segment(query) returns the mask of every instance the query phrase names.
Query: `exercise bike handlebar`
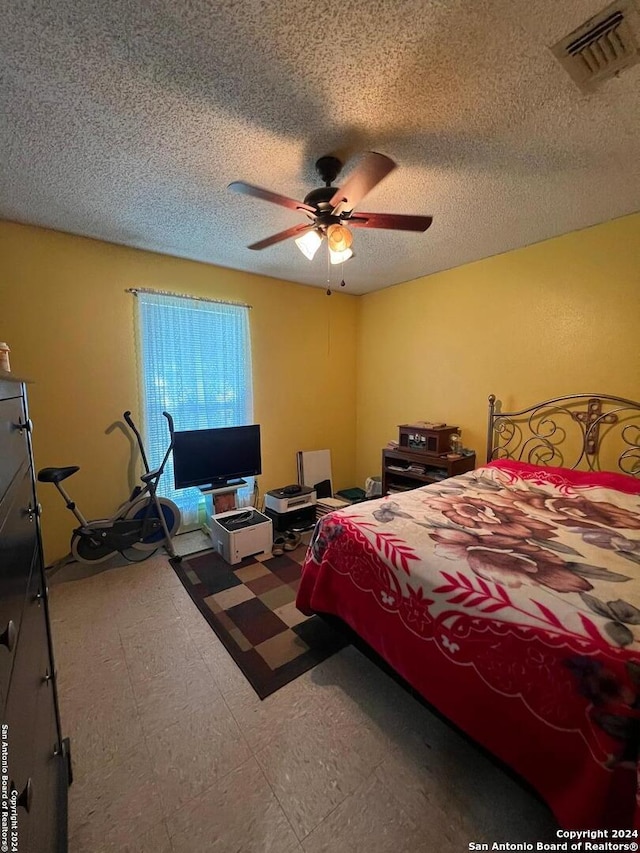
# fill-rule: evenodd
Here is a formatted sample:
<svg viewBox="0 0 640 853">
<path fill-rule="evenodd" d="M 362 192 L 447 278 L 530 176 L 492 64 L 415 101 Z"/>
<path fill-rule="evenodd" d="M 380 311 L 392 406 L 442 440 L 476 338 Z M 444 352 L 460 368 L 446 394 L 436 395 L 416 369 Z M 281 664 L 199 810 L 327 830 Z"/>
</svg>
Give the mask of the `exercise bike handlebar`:
<svg viewBox="0 0 640 853">
<path fill-rule="evenodd" d="M 160 465 L 160 476 L 164 470 L 166 464 L 173 449 L 175 440 L 174 435 L 174 422 L 171 414 L 166 411 L 163 411 L 163 415 L 167 420 L 170 437 L 170 441 L 163 459 Z"/>
<path fill-rule="evenodd" d="M 163 416 L 168 420 L 168 426 L 172 442 L 173 444 L 173 438 L 175 429 L 174 428 L 174 422 L 171 414 L 166 411 L 163 411 Z"/>
<path fill-rule="evenodd" d="M 123 413 L 123 417 L 129 427 L 136 437 L 146 474 L 151 473 L 141 436 L 131 416 L 131 412 L 128 410 Z M 167 419 L 170 436 L 170 442 L 164 457 L 158 469 L 153 472 L 159 479 L 167 462 L 174 445 L 174 422 L 170 413 L 164 410 L 162 415 Z"/>
<path fill-rule="evenodd" d="M 123 413 L 123 418 L 133 433 L 135 434 L 139 448 L 145 471 L 148 474 L 150 470 L 147 457 L 144 448 L 142 438 L 131 416 L 130 410 L 128 410 Z"/>
</svg>

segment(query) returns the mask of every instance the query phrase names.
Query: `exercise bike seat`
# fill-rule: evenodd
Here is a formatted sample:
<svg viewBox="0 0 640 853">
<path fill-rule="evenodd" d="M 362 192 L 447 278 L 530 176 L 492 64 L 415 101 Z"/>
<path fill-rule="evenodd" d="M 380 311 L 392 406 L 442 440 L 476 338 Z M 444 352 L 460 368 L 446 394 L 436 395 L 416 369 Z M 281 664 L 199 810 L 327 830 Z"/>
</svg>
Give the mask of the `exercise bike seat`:
<svg viewBox="0 0 640 853">
<path fill-rule="evenodd" d="M 54 468 L 44 468 L 39 471 L 37 477 L 38 481 L 43 482 L 58 483 L 64 480 L 80 470 L 78 466 L 68 466 L 70 467 Z"/>
</svg>

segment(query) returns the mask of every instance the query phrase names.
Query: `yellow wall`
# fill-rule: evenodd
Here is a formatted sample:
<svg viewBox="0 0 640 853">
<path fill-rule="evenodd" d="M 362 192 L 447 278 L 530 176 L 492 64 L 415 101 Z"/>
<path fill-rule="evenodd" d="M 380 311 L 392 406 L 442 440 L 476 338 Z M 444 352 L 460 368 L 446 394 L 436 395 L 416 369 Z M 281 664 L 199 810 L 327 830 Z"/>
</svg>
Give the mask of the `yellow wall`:
<svg viewBox="0 0 640 853">
<path fill-rule="evenodd" d="M 640 213 L 361 297 L 358 352 L 358 441 L 357 480 L 380 471 L 381 451 L 389 439 L 398 439 L 397 425 L 418 420 L 437 420 L 460 426 L 465 445 L 475 449 L 478 461 L 485 461 L 487 396 L 494 392 L 505 409 L 529 405 L 544 399 L 570 393 L 595 392 L 640 399 Z"/>
<path fill-rule="evenodd" d="M 364 484 L 365 477 L 380 472 L 380 448 L 397 436 L 397 425 L 419 419 L 437 419 L 460 425 L 466 445 L 474 447 L 481 462 L 485 444 L 486 397 L 493 391 L 508 409 L 566 393 L 596 391 L 640 398 L 640 213 L 598 226 L 361 297 L 337 294 L 328 299 L 321 288 L 312 288 L 12 223 L 0 222 L 0 339 L 9 341 L 13 371 L 35 380 L 29 391 L 37 466 L 78 463 L 83 470 L 71 481 L 73 496 L 90 517 L 110 513 L 128 490 L 129 442 L 120 430 L 106 432 L 127 407 L 138 415 L 138 392 L 134 343 L 134 298 L 124 288 L 138 286 L 251 303 L 255 421 L 262 424 L 263 466 L 262 491 L 296 480 L 295 450 L 331 448 L 335 488 Z M 52 487 L 40 486 L 48 560 L 65 554 L 73 520 Z"/>
<path fill-rule="evenodd" d="M 328 298 L 323 290 L 178 259 L 14 223 L 0 222 L 0 338 L 10 343 L 12 372 L 33 379 L 29 395 L 37 467 L 78 464 L 82 470 L 68 483 L 70 493 L 89 518 L 110 514 L 129 491 L 130 444 L 122 430 L 105 431 L 129 408 L 139 421 L 137 373 L 134 340 L 134 299 L 124 288 L 137 286 L 250 303 L 252 336 L 255 421 L 261 424 L 263 464 L 262 491 L 296 481 L 295 451 L 331 448 L 335 489 L 355 484 L 355 380 L 358 298 L 338 293 Z M 38 492 L 44 508 L 43 523 L 47 560 L 54 560 L 66 553 L 74 520 L 53 488 L 42 484 Z"/>
</svg>

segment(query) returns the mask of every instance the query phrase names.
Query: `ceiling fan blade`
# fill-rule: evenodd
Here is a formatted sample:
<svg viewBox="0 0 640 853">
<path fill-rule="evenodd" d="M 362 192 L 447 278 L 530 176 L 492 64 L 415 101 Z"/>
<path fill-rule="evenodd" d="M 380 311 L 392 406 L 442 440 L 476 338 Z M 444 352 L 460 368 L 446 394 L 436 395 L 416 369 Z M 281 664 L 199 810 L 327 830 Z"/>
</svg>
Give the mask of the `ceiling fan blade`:
<svg viewBox="0 0 640 853">
<path fill-rule="evenodd" d="M 420 232 L 426 231 L 432 223 L 433 219 L 429 216 L 419 216 L 396 214 L 374 213 L 360 212 L 343 220 L 347 225 L 357 227 L 413 231 Z"/>
<path fill-rule="evenodd" d="M 314 228 L 314 224 L 304 224 L 300 225 L 297 225 L 248 246 L 249 249 L 256 250 L 260 250 L 292 237 L 297 237 Z"/>
<path fill-rule="evenodd" d="M 294 210 L 299 210 L 315 214 L 316 210 L 314 207 L 287 197 L 253 185 L 240 181 L 236 181 L 229 184 L 228 187 L 232 191 L 254 197 Z"/>
<path fill-rule="evenodd" d="M 353 210 L 362 199 L 369 192 L 388 174 L 396 167 L 394 161 L 384 155 L 374 152 L 368 152 L 361 159 L 355 169 L 340 188 L 338 188 L 329 203 L 334 209 L 333 214 L 348 210 Z"/>
</svg>

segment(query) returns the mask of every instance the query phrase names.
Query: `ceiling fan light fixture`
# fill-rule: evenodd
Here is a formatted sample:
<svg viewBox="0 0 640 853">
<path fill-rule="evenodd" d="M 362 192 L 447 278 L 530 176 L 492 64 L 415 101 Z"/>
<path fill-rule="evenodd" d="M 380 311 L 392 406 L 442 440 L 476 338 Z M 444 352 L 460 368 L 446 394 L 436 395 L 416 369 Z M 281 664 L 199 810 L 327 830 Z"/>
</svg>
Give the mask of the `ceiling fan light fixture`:
<svg viewBox="0 0 640 853">
<path fill-rule="evenodd" d="M 354 211 L 364 197 L 397 166 L 390 158 L 378 152 L 369 151 L 364 154 L 345 182 L 339 187 L 334 188 L 333 184 L 342 167 L 341 161 L 333 156 L 320 157 L 316 163 L 316 168 L 325 185 L 310 192 L 300 201 L 242 181 L 234 181 L 229 184 L 229 189 L 307 215 L 308 223 L 295 225 L 248 246 L 252 250 L 262 250 L 293 237 L 298 247 L 308 260 L 313 260 L 323 241 L 327 237 L 327 260 L 332 265 L 342 264 L 354 256 L 352 232 L 342 222 L 349 223 L 352 227 L 420 232 L 426 231 L 432 223 L 432 216 L 379 213 L 360 213 L 353 216 Z M 327 266 L 327 280 L 331 277 Z M 328 293 L 332 290 L 329 284 Z"/>
<path fill-rule="evenodd" d="M 299 249 L 309 260 L 313 260 L 314 257 L 318 249 L 322 242 L 322 236 L 317 230 L 313 229 L 304 234 L 303 236 L 296 239 L 295 242 Z"/>
<path fill-rule="evenodd" d="M 340 224 L 332 224 L 327 229 L 327 237 L 330 250 L 337 253 L 345 251 L 351 247 L 354 238 L 348 228 Z"/>
<path fill-rule="evenodd" d="M 349 247 L 348 247 L 342 251 L 334 251 L 329 245 L 329 251 L 330 263 L 334 265 L 342 263 L 350 259 L 354 254 L 353 250 Z"/>
</svg>

